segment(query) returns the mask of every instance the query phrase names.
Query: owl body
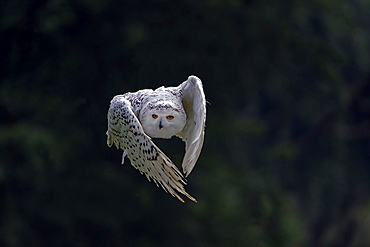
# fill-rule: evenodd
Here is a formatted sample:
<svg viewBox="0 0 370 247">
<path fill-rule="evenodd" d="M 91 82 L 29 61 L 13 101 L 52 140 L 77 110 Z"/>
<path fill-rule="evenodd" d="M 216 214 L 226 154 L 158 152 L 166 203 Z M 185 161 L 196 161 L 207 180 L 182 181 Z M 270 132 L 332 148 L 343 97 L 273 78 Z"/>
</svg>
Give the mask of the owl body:
<svg viewBox="0 0 370 247">
<path fill-rule="evenodd" d="M 205 98 L 202 84 L 199 78 L 190 75 L 188 79 L 177 87 L 161 87 L 154 90 L 146 89 L 115 96 L 112 100 L 108 113 L 108 120 L 107 141 L 108 147 L 114 144 L 118 148 L 122 148 L 123 152 L 122 164 L 126 154 L 130 160 L 132 165 L 148 178 L 148 180 L 152 179 L 156 184 L 182 201 L 176 191 L 186 195 L 190 200 L 197 201 L 185 191 L 183 186 L 186 182 L 182 174 L 172 162 L 151 140 L 151 138 L 163 138 L 167 139 L 176 136 L 180 137 L 186 144 L 186 151 L 182 165 L 185 175 L 188 176 L 195 164 L 200 154 L 204 138 L 205 114 Z"/>
</svg>

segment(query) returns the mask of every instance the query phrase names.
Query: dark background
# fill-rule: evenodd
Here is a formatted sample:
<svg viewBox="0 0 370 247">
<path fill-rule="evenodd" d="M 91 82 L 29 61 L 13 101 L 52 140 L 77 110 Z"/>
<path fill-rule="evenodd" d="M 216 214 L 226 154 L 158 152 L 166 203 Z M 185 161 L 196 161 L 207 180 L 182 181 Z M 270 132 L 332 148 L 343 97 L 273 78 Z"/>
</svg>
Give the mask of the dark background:
<svg viewBox="0 0 370 247">
<path fill-rule="evenodd" d="M 34 1 L 4 0 L 0 9 L 0 246 L 251 246 L 258 247 L 281 246 L 370 246 L 370 238 L 370 5 L 368 0 L 312 0 L 261 1 L 253 0 L 206 1 L 42 0 Z M 191 73 L 202 79 L 207 100 L 207 123 L 205 144 L 198 163 L 188 179 L 187 191 L 198 200 L 197 204 L 188 200 L 183 204 L 151 183 L 127 162 L 120 166 L 122 152 L 106 146 L 107 108 L 114 95 L 146 88 L 177 85 L 186 80 Z M 181 164 L 185 146 L 180 139 L 154 140 L 177 165 Z"/>
</svg>

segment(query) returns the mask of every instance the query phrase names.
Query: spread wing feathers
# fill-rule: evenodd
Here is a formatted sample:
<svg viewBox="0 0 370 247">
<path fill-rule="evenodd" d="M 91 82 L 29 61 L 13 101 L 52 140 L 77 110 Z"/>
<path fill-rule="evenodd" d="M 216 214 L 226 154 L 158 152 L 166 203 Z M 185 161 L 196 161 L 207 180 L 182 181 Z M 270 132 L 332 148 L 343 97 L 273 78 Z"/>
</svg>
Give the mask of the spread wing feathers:
<svg viewBox="0 0 370 247">
<path fill-rule="evenodd" d="M 107 144 L 110 148 L 114 143 L 117 149 L 121 148 L 130 160 L 134 168 L 138 169 L 140 173 L 145 175 L 149 181 L 153 180 L 158 187 L 161 186 L 164 190 L 180 200 L 181 202 L 185 201 L 176 193 L 179 192 L 186 196 L 191 200 L 196 202 L 196 199 L 194 198 L 185 191 L 184 186 L 186 183 L 185 178 L 169 158 L 152 142 L 150 137 L 146 135 L 139 121 L 133 111 L 130 102 L 121 96 L 115 96 L 112 101 L 108 113 L 108 121 Z"/>
<path fill-rule="evenodd" d="M 183 106 L 187 116 L 186 124 L 180 136 L 186 144 L 186 150 L 182 165 L 183 171 L 186 177 L 188 176 L 194 167 L 197 160 L 200 154 L 203 145 L 204 137 L 205 120 L 206 112 L 206 102 L 202 84 L 201 80 L 195 76 L 189 76 L 187 81 L 184 82 L 179 86 L 182 93 L 182 100 Z"/>
</svg>

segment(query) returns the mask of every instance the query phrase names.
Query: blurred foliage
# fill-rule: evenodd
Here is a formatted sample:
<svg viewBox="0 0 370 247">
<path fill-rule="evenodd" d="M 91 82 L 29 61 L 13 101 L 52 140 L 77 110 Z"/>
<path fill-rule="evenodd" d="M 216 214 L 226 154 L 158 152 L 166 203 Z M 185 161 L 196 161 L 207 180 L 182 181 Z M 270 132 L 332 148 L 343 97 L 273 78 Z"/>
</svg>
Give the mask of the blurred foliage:
<svg viewBox="0 0 370 247">
<path fill-rule="evenodd" d="M 368 31 L 370 6 L 369 1 L 321 0 L 255 1 L 228 0 L 187 1 L 45 0 L 25 1 L 5 0 L 0 7 L 0 140 L 0 245 L 5 246 L 330 246 L 370 246 L 369 228 L 370 206 L 370 35 Z M 202 79 L 209 104 L 205 144 L 197 166 L 189 178 L 188 190 L 199 202 L 182 204 L 150 183 L 126 162 L 124 166 L 120 165 L 121 153 L 105 145 L 106 114 L 110 99 L 115 95 L 144 88 L 177 85 L 193 73 Z M 180 140 L 155 140 L 176 163 L 180 164 L 184 146 Z"/>
</svg>

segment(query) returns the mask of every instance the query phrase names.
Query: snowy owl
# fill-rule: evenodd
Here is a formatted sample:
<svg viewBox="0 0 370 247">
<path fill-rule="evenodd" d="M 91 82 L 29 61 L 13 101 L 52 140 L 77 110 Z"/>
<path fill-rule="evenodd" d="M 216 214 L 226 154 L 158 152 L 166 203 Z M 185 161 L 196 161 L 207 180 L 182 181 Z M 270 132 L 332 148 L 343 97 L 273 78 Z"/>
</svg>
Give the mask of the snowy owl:
<svg viewBox="0 0 370 247">
<path fill-rule="evenodd" d="M 197 76 L 189 76 L 188 79 L 177 87 L 160 87 L 155 90 L 149 89 L 145 89 L 132 93 L 131 92 L 115 96 L 112 100 L 108 112 L 107 146 L 111 147 L 114 143 L 117 149 L 123 149 L 122 164 L 126 155 L 130 158 L 131 163 L 140 173 L 145 175 L 149 181 L 153 180 L 158 187 L 160 186 L 182 202 L 185 201 L 176 193 L 179 192 L 196 203 L 196 199 L 186 192 L 184 188 L 186 181 L 183 175 L 174 164 L 153 142 L 150 138 L 161 138 L 168 139 L 174 136 L 181 138 L 185 143 L 185 153 L 182 164 L 183 171 L 186 177 L 190 174 L 200 154 L 203 145 L 206 114 L 206 102 L 201 81 Z"/>
</svg>

